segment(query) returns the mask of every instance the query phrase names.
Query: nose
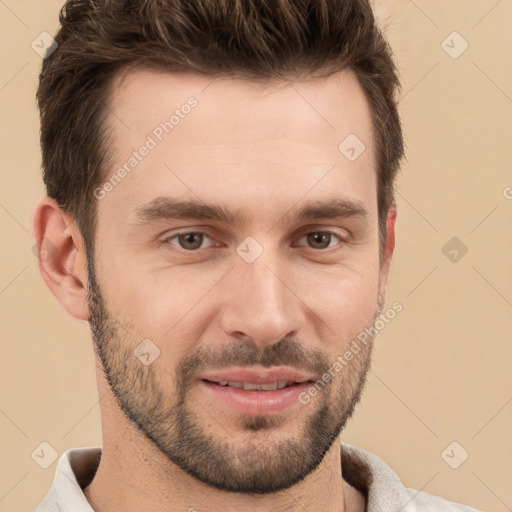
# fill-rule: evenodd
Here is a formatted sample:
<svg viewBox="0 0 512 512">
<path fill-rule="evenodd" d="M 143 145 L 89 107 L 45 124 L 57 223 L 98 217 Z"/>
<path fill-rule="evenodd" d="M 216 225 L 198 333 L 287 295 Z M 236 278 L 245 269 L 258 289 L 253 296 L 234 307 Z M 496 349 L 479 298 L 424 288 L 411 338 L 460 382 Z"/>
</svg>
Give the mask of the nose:
<svg viewBox="0 0 512 512">
<path fill-rule="evenodd" d="M 293 285 L 291 273 L 285 262 L 279 262 L 277 257 L 271 257 L 264 252 L 256 261 L 249 263 L 242 261 L 237 262 L 223 284 L 223 303 L 221 323 L 224 332 L 231 337 L 252 339 L 256 344 L 262 347 L 273 344 L 287 336 L 296 336 L 304 323 L 304 311 L 305 305 L 293 289 Z"/>
</svg>

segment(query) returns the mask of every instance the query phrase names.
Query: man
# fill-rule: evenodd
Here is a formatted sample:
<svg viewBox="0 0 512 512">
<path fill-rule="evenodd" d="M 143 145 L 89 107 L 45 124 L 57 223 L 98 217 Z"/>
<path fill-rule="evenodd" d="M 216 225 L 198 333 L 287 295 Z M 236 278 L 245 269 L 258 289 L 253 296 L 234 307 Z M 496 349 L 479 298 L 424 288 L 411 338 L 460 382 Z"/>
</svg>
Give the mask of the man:
<svg viewBox="0 0 512 512">
<path fill-rule="evenodd" d="M 359 400 L 371 359 L 373 324 L 383 312 L 385 291 L 395 240 L 396 208 L 392 189 L 404 148 L 395 99 L 399 84 L 389 47 L 375 25 L 370 3 L 359 0 L 320 0 L 280 2 L 221 0 L 74 1 L 64 5 L 56 48 L 44 61 L 38 94 L 44 174 L 48 195 L 36 205 L 33 228 L 40 252 L 39 267 L 47 285 L 71 316 L 90 322 L 96 358 L 103 434 L 102 447 L 71 449 L 61 456 L 53 486 L 37 511 L 322 511 L 475 510 L 405 488 L 391 469 L 377 457 L 349 445 L 339 445 L 338 437 Z"/>
</svg>

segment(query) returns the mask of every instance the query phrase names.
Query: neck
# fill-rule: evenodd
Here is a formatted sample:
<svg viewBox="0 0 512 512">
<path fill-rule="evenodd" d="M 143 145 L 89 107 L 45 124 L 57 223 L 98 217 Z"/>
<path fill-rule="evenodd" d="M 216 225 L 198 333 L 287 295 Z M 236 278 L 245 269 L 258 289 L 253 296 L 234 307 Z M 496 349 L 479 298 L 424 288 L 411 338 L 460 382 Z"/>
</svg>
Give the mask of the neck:
<svg viewBox="0 0 512 512">
<path fill-rule="evenodd" d="M 274 493 L 263 495 L 252 495 L 228 492 L 215 489 L 194 478 L 170 461 L 153 443 L 140 433 L 126 419 L 118 407 L 114 397 L 108 387 L 100 390 L 104 395 L 101 401 L 103 441 L 100 464 L 92 482 L 83 491 L 92 508 L 97 512 L 108 510 L 112 512 L 156 511 L 160 512 L 188 511 L 192 512 L 207 509 L 211 512 L 234 512 L 293 511 L 299 508 L 313 512 L 354 512 L 364 511 L 365 501 L 362 495 L 341 478 L 341 446 L 336 440 L 326 454 L 319 467 L 300 482 L 290 488 Z"/>
</svg>

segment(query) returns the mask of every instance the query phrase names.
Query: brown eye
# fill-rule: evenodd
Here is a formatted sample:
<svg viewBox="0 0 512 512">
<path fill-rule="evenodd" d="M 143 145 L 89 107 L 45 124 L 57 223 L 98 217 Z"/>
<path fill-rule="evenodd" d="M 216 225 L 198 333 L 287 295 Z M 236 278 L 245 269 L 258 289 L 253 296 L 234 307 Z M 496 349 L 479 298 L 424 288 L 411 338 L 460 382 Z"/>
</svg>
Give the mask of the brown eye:
<svg viewBox="0 0 512 512">
<path fill-rule="evenodd" d="M 315 249 L 325 249 L 329 247 L 332 240 L 333 236 L 339 240 L 338 236 L 331 232 L 327 231 L 325 232 L 311 232 L 306 234 L 307 241 L 310 246 Z"/>
<path fill-rule="evenodd" d="M 308 248 L 321 251 L 337 247 L 339 246 L 340 250 L 346 240 L 346 238 L 334 231 L 326 230 L 321 231 L 311 231 L 306 233 L 299 238 L 300 241 L 306 239 L 305 244 L 299 242 L 298 245 L 307 245 Z"/>
<path fill-rule="evenodd" d="M 189 251 L 194 251 L 202 247 L 205 236 L 206 237 L 209 238 L 208 234 L 201 232 L 186 232 L 184 233 L 177 234 L 166 239 L 165 242 L 169 242 L 177 246 L 181 249 Z M 178 243 L 177 244 L 172 241 L 177 239 Z"/>
</svg>

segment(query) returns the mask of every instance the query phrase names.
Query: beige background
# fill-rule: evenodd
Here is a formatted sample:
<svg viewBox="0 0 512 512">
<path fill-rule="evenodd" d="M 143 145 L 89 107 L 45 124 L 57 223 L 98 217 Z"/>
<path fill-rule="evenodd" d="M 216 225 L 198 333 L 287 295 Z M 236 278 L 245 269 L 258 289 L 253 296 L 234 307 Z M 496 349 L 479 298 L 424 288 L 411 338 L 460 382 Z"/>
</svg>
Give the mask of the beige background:
<svg viewBox="0 0 512 512">
<path fill-rule="evenodd" d="M 398 0 L 377 2 L 377 15 L 388 20 L 387 32 L 401 70 L 403 91 L 400 103 L 407 145 L 407 158 L 399 181 L 397 246 L 387 296 L 387 306 L 398 300 L 404 309 L 377 337 L 375 360 L 364 400 L 342 439 L 378 455 L 396 470 L 406 485 L 490 511 L 512 511 L 512 376 L 512 264 L 512 194 L 512 95 L 512 1 Z M 41 59 L 31 48 L 31 42 L 43 31 L 55 33 L 60 0 L 0 0 L 2 64 L 0 95 L 2 114 L 0 220 L 2 230 L 0 292 L 2 328 L 0 380 L 1 398 L 0 414 L 1 450 L 0 511 L 32 511 L 50 487 L 57 462 L 42 470 L 30 455 L 45 440 L 60 454 L 71 447 L 101 444 L 100 419 L 88 325 L 68 316 L 46 287 L 39 274 L 32 250 L 31 218 L 34 204 L 43 193 L 38 142 L 38 117 L 34 98 Z M 467 246 L 468 252 L 454 264 L 441 249 L 454 236 Z M 448 460 L 458 461 L 464 448 L 470 456 L 458 469 L 452 469 L 440 455 L 452 441 L 459 443 Z M 470 46 L 456 59 L 447 54 L 462 49 L 463 40 L 449 35 L 456 30 Z"/>
</svg>

